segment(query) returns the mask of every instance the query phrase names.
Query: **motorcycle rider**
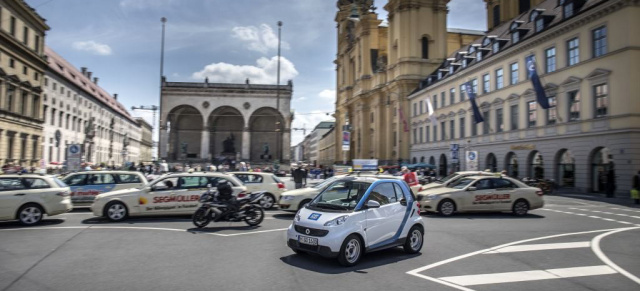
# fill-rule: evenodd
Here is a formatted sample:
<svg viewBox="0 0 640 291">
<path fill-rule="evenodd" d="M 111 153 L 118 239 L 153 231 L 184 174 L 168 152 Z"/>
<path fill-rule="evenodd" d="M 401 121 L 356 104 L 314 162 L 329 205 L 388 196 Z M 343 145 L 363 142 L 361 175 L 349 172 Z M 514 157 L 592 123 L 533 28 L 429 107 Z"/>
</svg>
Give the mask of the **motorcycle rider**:
<svg viewBox="0 0 640 291">
<path fill-rule="evenodd" d="M 233 195 L 233 189 L 228 181 L 222 181 L 217 184 L 218 197 L 220 201 L 226 204 L 227 208 L 225 212 L 220 215 L 220 219 L 228 214 L 237 212 L 238 208 L 238 204 L 236 199 Z"/>
</svg>

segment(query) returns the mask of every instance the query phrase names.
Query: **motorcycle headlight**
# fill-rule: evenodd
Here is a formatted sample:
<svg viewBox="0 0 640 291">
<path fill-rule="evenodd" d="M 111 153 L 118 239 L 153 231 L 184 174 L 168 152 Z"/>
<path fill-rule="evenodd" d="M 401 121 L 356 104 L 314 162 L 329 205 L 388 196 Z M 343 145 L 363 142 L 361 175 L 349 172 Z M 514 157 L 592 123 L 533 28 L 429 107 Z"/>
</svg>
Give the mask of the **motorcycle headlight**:
<svg viewBox="0 0 640 291">
<path fill-rule="evenodd" d="M 325 223 L 324 226 L 337 226 L 341 225 L 345 223 L 348 217 L 347 215 L 344 215 L 331 220 Z"/>
</svg>

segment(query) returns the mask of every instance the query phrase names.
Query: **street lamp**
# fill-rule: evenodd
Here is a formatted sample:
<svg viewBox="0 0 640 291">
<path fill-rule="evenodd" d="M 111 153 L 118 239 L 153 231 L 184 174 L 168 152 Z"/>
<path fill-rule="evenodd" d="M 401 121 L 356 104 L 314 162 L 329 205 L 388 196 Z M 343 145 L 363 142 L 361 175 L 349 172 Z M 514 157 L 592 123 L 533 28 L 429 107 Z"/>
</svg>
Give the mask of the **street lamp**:
<svg viewBox="0 0 640 291">
<path fill-rule="evenodd" d="M 160 100 L 159 105 L 160 103 L 160 107 L 162 110 L 162 95 L 163 77 L 164 55 L 165 32 L 165 26 L 167 19 L 166 17 L 162 17 L 161 20 L 162 25 L 161 46 L 160 72 L 160 90 L 159 94 Z M 160 145 L 158 145 L 157 150 L 157 155 L 158 159 L 163 158 L 162 155 L 164 153 L 160 153 Z M 162 127 L 162 122 L 160 119 L 158 130 L 158 137 L 160 134 L 160 127 Z M 155 116 L 154 118 L 154 125 L 155 123 Z M 165 145 L 165 149 L 167 146 L 169 145 Z"/>
<path fill-rule="evenodd" d="M 280 113 L 280 69 L 281 47 L 281 28 L 283 24 L 281 20 L 277 22 L 278 28 L 278 40 L 277 63 L 277 74 L 276 97 L 276 110 L 277 112 L 275 125 L 276 129 L 276 151 L 277 149 L 275 160 L 280 160 L 282 151 L 280 147 L 280 141 L 281 137 L 280 130 L 280 121 L 278 117 Z"/>
</svg>

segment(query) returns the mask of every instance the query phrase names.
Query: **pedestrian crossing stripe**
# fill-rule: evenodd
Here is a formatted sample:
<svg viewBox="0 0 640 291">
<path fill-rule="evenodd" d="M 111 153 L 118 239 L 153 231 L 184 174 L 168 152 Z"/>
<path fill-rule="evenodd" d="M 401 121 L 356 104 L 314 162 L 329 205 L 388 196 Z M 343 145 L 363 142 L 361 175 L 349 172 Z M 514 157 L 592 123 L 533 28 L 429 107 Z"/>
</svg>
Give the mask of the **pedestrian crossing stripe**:
<svg viewBox="0 0 640 291">
<path fill-rule="evenodd" d="M 619 273 L 613 269 L 606 265 L 600 265 L 598 266 L 593 266 L 566 268 L 528 271 L 482 274 L 444 277 L 437 278 L 438 279 L 462 286 L 469 286 L 491 284 L 507 283 L 556 279 L 613 274 Z"/>
</svg>

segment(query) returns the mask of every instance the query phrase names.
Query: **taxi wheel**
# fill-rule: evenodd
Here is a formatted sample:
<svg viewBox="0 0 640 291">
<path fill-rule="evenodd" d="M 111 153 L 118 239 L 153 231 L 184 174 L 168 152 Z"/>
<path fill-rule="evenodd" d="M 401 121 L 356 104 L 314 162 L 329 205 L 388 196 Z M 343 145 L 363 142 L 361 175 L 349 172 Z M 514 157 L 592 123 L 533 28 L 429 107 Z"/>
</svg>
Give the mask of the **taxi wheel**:
<svg viewBox="0 0 640 291">
<path fill-rule="evenodd" d="M 122 221 L 123 220 L 127 217 L 128 211 L 126 207 L 123 203 L 117 201 L 113 201 L 106 205 L 104 212 L 104 216 L 105 216 L 110 220 L 114 222 Z"/>
<path fill-rule="evenodd" d="M 354 234 L 350 234 L 344 241 L 338 255 L 338 262 L 343 266 L 348 267 L 356 265 L 362 257 L 363 249 L 363 245 L 359 237 Z"/>
<path fill-rule="evenodd" d="M 270 209 L 274 206 L 275 202 L 275 199 L 273 195 L 269 193 L 265 193 L 264 197 L 261 199 L 260 204 L 261 205 L 263 209 Z"/>
<path fill-rule="evenodd" d="M 442 216 L 449 216 L 453 215 L 456 209 L 456 205 L 455 204 L 452 200 L 448 199 L 444 200 L 439 204 L 437 209 L 439 214 Z"/>
<path fill-rule="evenodd" d="M 44 214 L 42 207 L 36 204 L 30 203 L 22 206 L 18 212 L 18 218 L 21 224 L 26 225 L 34 225 L 42 221 Z"/>
<path fill-rule="evenodd" d="M 409 232 L 406 240 L 404 245 L 404 249 L 406 253 L 413 254 L 418 253 L 421 249 L 423 245 L 423 236 L 424 236 L 422 228 L 416 225 L 411 228 Z"/>
<path fill-rule="evenodd" d="M 529 209 L 529 205 L 527 201 L 520 199 L 522 200 L 517 200 L 514 204 L 512 208 L 513 214 L 516 216 L 523 216 L 527 215 Z"/>
</svg>

